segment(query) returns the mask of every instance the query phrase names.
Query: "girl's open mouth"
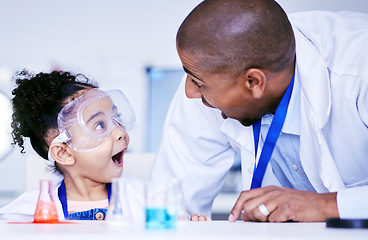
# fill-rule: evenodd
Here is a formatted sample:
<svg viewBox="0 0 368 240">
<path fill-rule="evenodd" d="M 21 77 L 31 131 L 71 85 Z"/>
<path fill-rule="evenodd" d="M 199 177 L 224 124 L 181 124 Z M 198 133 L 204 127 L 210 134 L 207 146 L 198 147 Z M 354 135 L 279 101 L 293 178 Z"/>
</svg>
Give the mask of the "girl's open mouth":
<svg viewBox="0 0 368 240">
<path fill-rule="evenodd" d="M 113 156 L 112 155 L 112 160 L 113 160 L 115 164 L 120 166 L 123 165 L 123 158 L 125 150 L 124 152 L 124 150 L 118 153 Z"/>
</svg>

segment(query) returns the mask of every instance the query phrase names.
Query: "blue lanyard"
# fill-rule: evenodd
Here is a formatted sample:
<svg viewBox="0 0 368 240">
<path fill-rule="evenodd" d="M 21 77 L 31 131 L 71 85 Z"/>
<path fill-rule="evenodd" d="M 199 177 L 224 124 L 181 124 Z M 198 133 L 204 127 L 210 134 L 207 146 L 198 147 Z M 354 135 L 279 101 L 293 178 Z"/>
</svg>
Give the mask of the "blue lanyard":
<svg viewBox="0 0 368 240">
<path fill-rule="evenodd" d="M 68 219 L 68 210 L 67 203 L 66 192 L 64 180 L 61 183 L 61 184 L 58 189 L 58 196 L 62 206 L 63 212 L 65 219 Z M 109 202 L 110 202 L 111 190 L 111 183 L 107 183 L 106 185 L 107 189 L 108 197 Z"/>
<path fill-rule="evenodd" d="M 262 150 L 258 163 L 255 167 L 254 173 L 252 178 L 251 189 L 257 188 L 261 187 L 261 185 L 267 166 L 272 155 L 273 151 L 282 128 L 285 120 L 288 107 L 292 92 L 294 81 L 294 75 L 286 91 L 277 108 L 273 119 L 266 137 Z M 255 159 L 257 155 L 257 151 L 259 140 L 261 124 L 261 118 L 255 123 L 253 125 L 254 140 L 255 152 Z"/>
</svg>

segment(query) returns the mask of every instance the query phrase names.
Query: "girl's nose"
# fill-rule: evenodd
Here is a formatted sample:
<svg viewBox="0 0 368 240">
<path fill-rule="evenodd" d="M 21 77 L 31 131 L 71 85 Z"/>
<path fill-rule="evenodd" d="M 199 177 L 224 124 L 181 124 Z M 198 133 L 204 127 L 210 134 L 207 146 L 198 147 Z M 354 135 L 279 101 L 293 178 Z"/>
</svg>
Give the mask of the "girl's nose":
<svg viewBox="0 0 368 240">
<path fill-rule="evenodd" d="M 129 136 L 125 129 L 123 125 L 118 123 L 114 121 L 114 122 L 116 126 L 114 126 L 110 134 L 112 135 L 113 139 L 119 141 L 124 139 L 125 138 L 128 144 L 129 142 Z"/>
</svg>

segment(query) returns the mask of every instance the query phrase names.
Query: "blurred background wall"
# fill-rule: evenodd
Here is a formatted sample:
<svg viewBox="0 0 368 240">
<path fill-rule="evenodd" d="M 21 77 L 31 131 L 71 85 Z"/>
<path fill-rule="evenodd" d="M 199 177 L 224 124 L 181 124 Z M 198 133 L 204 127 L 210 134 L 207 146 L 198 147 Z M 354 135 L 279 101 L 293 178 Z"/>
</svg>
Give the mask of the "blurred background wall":
<svg viewBox="0 0 368 240">
<path fill-rule="evenodd" d="M 25 68 L 35 72 L 43 71 L 48 72 L 54 69 L 59 69 L 76 73 L 83 73 L 93 80 L 97 81 L 102 89 L 118 88 L 125 92 L 135 110 L 137 118 L 135 127 L 130 131 L 131 143 L 129 150 L 133 152 L 143 152 L 148 151 L 147 134 L 150 127 L 148 121 L 150 114 L 149 94 L 151 90 L 150 79 L 147 74 L 147 67 L 170 70 L 181 70 L 181 65 L 175 47 L 175 39 L 176 31 L 187 14 L 201 1 L 197 0 L 107 0 L 103 1 L 91 0 L 65 0 L 61 1 L 39 0 L 0 0 L 0 90 L 6 97 L 11 98 L 11 91 L 14 85 L 11 79 L 15 71 Z M 20 154 L 17 146 L 0 161 L 0 207 L 24 191 L 24 171 L 27 154 Z M 278 0 L 281 6 L 289 13 L 308 10 L 330 10 L 334 11 L 349 10 L 368 12 L 368 0 Z M 8 121 L 10 113 L 6 105 L 0 105 L 4 121 Z M 0 143 L 3 147 L 10 146 L 9 140 Z M 28 144 L 26 150 L 28 154 L 34 154 Z"/>
</svg>

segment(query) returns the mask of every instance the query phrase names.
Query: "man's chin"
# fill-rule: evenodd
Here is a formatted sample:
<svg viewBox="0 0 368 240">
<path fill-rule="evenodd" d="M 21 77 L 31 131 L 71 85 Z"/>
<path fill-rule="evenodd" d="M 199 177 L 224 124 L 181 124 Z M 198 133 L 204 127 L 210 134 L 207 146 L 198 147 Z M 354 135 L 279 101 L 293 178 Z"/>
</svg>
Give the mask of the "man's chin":
<svg viewBox="0 0 368 240">
<path fill-rule="evenodd" d="M 225 115 L 222 111 L 221 114 L 221 115 L 223 119 L 231 118 L 232 119 L 239 121 L 242 125 L 247 127 L 251 126 L 256 122 L 259 120 L 240 119 L 234 118 L 230 116 Z"/>
<path fill-rule="evenodd" d="M 239 119 L 231 117 L 230 117 L 226 115 L 222 112 L 221 111 L 221 115 L 223 119 L 227 119 L 228 118 L 233 119 L 239 121 L 242 125 L 247 127 L 252 125 L 255 122 L 251 121 L 250 121 L 246 119 Z"/>
<path fill-rule="evenodd" d="M 240 122 L 243 126 L 248 127 L 252 125 L 252 123 L 240 121 Z"/>
<path fill-rule="evenodd" d="M 252 120 L 242 119 L 243 120 L 238 120 L 242 125 L 247 127 L 251 126 L 256 122 L 258 121 L 256 120 L 257 121 Z"/>
</svg>

